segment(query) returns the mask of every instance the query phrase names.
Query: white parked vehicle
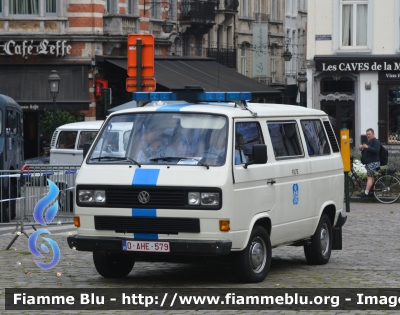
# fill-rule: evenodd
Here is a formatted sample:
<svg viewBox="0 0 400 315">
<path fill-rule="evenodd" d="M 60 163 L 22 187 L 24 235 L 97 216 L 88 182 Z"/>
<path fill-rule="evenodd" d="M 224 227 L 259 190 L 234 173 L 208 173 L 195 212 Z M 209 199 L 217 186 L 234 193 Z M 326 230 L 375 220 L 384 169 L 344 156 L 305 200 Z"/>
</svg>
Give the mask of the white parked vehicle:
<svg viewBox="0 0 400 315">
<path fill-rule="evenodd" d="M 271 263 L 272 248 L 282 245 L 303 246 L 307 261 L 311 264 L 324 264 L 329 261 L 332 249 L 342 249 L 342 226 L 347 219 L 343 211 L 343 166 L 339 147 L 327 115 L 322 111 L 295 106 L 275 104 L 218 103 L 202 96 L 209 102 L 168 103 L 158 102 L 153 105 L 115 112 L 108 117 L 83 162 L 76 180 L 75 222 L 79 234 L 68 237 L 69 246 L 81 251 L 92 251 L 95 268 L 103 277 L 121 277 L 129 274 L 136 261 L 170 260 L 188 257 L 226 256 L 232 264 L 236 277 L 242 282 L 259 282 L 265 279 Z M 129 136 L 125 136 L 124 155 L 114 155 L 105 144 L 111 132 L 120 124 L 129 129 Z M 230 99 L 239 95 L 241 99 L 252 99 L 245 93 L 214 93 L 218 100 Z M 168 97 L 167 93 L 151 93 L 152 97 Z"/>
<path fill-rule="evenodd" d="M 50 164 L 57 165 L 73 165 L 81 164 L 83 159 L 83 147 L 85 143 L 94 140 L 104 120 L 99 120 L 97 121 L 85 121 L 66 124 L 58 127 L 53 134 L 51 141 L 50 158 Z"/>
</svg>

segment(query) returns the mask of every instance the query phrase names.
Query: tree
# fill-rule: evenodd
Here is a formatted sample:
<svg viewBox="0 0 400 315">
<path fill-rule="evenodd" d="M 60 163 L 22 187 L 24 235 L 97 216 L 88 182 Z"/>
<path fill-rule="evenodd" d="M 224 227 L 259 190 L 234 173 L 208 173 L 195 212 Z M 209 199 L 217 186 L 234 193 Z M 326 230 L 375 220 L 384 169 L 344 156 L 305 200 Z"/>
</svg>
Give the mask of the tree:
<svg viewBox="0 0 400 315">
<path fill-rule="evenodd" d="M 40 125 L 43 131 L 48 134 L 52 135 L 54 131 L 53 124 L 54 124 L 53 117 L 53 111 L 45 110 L 44 109 L 44 113 L 40 121 Z M 67 111 L 56 110 L 56 114 L 55 115 L 56 119 L 56 123 L 55 127 L 57 128 L 57 127 L 68 123 L 72 123 L 78 121 L 76 116 Z"/>
</svg>

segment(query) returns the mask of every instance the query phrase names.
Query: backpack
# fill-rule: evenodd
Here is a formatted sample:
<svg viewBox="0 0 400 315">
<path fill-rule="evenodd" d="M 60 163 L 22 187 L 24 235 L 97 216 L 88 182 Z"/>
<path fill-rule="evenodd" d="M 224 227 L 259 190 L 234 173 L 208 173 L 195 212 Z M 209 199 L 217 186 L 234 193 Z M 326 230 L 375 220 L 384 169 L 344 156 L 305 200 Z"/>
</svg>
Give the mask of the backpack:
<svg viewBox="0 0 400 315">
<path fill-rule="evenodd" d="M 388 152 L 387 148 L 385 148 L 382 144 L 380 147 L 379 156 L 380 162 L 380 166 L 383 166 L 387 165 L 388 161 Z"/>
</svg>

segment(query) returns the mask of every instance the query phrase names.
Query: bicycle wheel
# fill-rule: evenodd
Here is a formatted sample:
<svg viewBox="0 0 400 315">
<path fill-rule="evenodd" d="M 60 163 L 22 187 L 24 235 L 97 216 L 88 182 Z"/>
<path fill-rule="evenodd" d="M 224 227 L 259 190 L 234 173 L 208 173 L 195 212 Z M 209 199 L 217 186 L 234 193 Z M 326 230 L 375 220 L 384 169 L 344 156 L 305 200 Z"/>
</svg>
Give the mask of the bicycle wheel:
<svg viewBox="0 0 400 315">
<path fill-rule="evenodd" d="M 394 202 L 398 200 L 400 196 L 400 180 L 396 176 L 390 175 L 382 175 L 377 178 L 374 184 L 373 191 L 375 197 L 379 202 L 388 204 Z"/>
</svg>

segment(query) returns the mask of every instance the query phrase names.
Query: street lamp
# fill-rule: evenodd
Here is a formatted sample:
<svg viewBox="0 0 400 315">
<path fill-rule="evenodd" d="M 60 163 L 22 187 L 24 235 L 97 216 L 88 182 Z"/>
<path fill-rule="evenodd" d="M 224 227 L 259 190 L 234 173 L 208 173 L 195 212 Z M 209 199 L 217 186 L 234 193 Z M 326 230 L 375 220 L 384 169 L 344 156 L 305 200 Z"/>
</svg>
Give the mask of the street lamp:
<svg viewBox="0 0 400 315">
<path fill-rule="evenodd" d="M 50 88 L 50 93 L 53 97 L 53 131 L 55 131 L 56 127 L 56 101 L 57 95 L 59 91 L 59 86 L 60 78 L 56 70 L 52 70 L 50 75 L 48 79 L 49 84 Z"/>
<path fill-rule="evenodd" d="M 165 20 L 161 23 L 161 27 L 164 33 L 171 33 L 173 29 L 174 24 L 173 23 L 168 17 L 172 6 L 169 0 L 166 2 L 158 1 L 160 2 L 150 2 L 147 4 L 152 5 L 147 9 L 145 8 L 146 6 L 146 0 L 144 2 L 144 13 L 145 15 L 146 11 L 148 11 L 154 7 L 159 5 L 166 4 L 166 5 L 167 6 L 163 7 L 165 12 L 167 12 L 167 19 Z"/>
<path fill-rule="evenodd" d="M 298 74 L 297 80 L 298 82 L 298 87 L 300 95 L 300 106 L 304 106 L 304 100 L 303 100 L 305 92 L 306 92 L 307 84 L 306 72 L 303 70 L 301 70 Z"/>
</svg>

